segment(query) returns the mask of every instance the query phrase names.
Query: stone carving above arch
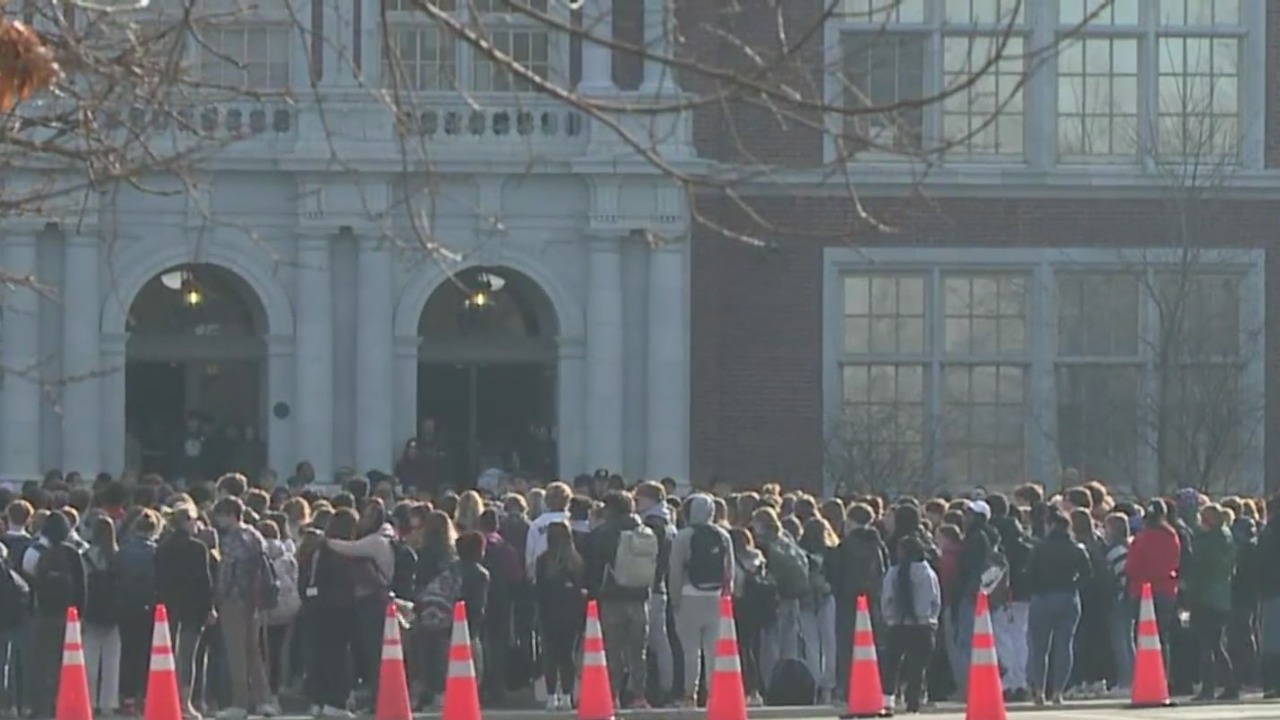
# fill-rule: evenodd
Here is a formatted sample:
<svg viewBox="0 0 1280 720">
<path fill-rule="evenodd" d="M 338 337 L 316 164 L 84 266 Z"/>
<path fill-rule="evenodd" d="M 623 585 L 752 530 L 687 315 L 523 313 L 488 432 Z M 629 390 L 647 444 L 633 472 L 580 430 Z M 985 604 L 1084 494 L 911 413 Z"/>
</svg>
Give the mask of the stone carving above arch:
<svg viewBox="0 0 1280 720">
<path fill-rule="evenodd" d="M 465 261 L 445 267 L 439 264 L 429 264 L 412 276 L 401 293 L 395 312 L 394 333 L 397 338 L 416 338 L 422 313 L 431 295 L 446 279 L 449 273 L 477 266 L 505 267 L 524 274 L 538 285 L 548 297 L 555 312 L 561 338 L 580 338 L 585 336 L 585 314 L 582 306 L 567 289 L 557 273 L 534 255 L 507 245 L 487 248 L 468 257 Z"/>
<path fill-rule="evenodd" d="M 206 264 L 219 266 L 236 274 L 253 290 L 264 310 L 267 322 L 266 333 L 272 336 L 292 336 L 294 332 L 294 315 L 289 297 L 276 274 L 276 262 L 265 249 L 245 238 L 220 237 L 207 241 L 194 253 L 186 243 L 175 242 L 172 236 L 159 231 L 155 236 L 134 239 L 122 245 L 122 250 L 109 257 L 106 262 L 108 277 L 101 318 L 101 331 L 106 334 L 126 334 L 129 308 L 147 282 L 164 271 L 183 264 Z"/>
</svg>

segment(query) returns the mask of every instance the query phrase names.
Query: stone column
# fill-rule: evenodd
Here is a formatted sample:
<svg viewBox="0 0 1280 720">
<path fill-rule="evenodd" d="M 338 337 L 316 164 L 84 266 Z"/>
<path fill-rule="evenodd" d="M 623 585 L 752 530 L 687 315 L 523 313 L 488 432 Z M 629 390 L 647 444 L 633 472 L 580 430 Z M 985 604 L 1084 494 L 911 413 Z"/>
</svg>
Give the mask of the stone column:
<svg viewBox="0 0 1280 720">
<path fill-rule="evenodd" d="M 103 371 L 101 382 L 101 422 L 99 430 L 103 470 L 117 476 L 127 469 L 126 447 L 127 431 L 125 422 L 126 404 L 126 391 L 127 333 L 112 333 L 101 335 L 100 355 Z M 114 297 L 109 302 L 118 301 Z"/>
<path fill-rule="evenodd" d="M 61 466 L 64 471 L 78 471 L 88 478 L 103 470 L 116 470 L 104 466 L 99 425 L 105 420 L 102 415 L 101 313 L 99 271 L 99 238 L 95 235 L 78 234 L 73 231 L 65 238 L 62 338 L 62 409 L 64 426 Z"/>
<path fill-rule="evenodd" d="M 0 369 L 4 378 L 0 404 L 0 479 L 11 480 L 39 479 L 42 475 L 40 464 L 40 438 L 41 392 L 39 384 L 39 296 L 37 290 L 24 286 L 14 286 L 12 290 L 2 294 L 3 334 L 0 344 Z M 18 278 L 29 278 L 36 283 L 38 229 L 25 229 L 8 233 L 3 241 L 2 266 L 7 275 Z"/>
<path fill-rule="evenodd" d="M 613 0 L 584 0 L 583 11 L 584 42 L 582 52 L 582 73 L 578 88 L 579 93 L 590 95 L 602 95 L 616 92 L 612 74 L 613 48 L 600 42 L 593 42 L 589 39 L 597 39 L 606 43 L 612 42 L 613 8 Z"/>
<path fill-rule="evenodd" d="M 334 341 L 333 324 L 333 304 L 331 288 L 331 234 L 317 233 L 298 236 L 297 301 L 295 344 L 295 377 L 296 387 L 294 407 L 296 460 L 312 462 L 318 483 L 330 483 L 333 475 L 333 389 L 334 381 L 333 358 Z"/>
<path fill-rule="evenodd" d="M 571 478 L 582 472 L 595 469 L 586 464 L 584 456 L 585 429 L 583 412 L 585 399 L 585 346 L 581 337 L 557 338 L 558 363 L 557 384 L 558 407 L 557 420 L 557 450 L 559 477 Z"/>
<path fill-rule="evenodd" d="M 418 433 L 418 376 L 419 363 L 418 352 L 420 337 L 415 336 L 398 336 L 394 338 L 395 350 L 395 373 L 394 412 L 392 436 L 394 456 L 397 460 L 405 442 Z"/>
<path fill-rule="evenodd" d="M 390 473 L 393 444 L 392 422 L 394 399 L 393 308 L 391 296 L 392 276 L 390 251 L 375 237 L 361 237 L 358 244 L 356 388 L 356 471 L 362 473 L 375 468 Z"/>
<path fill-rule="evenodd" d="M 686 389 L 686 353 L 685 290 L 683 254 L 683 244 L 669 244 L 652 250 L 649 256 L 647 296 L 646 429 L 645 474 L 651 479 L 671 477 L 682 483 L 687 479 L 688 428 L 688 409 Z"/>
<path fill-rule="evenodd" d="M 269 465 L 276 473 L 278 482 L 283 483 L 291 476 L 298 458 L 294 443 L 294 424 L 296 415 L 292 414 L 282 418 L 275 413 L 277 405 L 290 408 L 294 412 L 296 359 L 294 335 L 272 334 L 267 337 L 266 386 L 264 390 L 265 402 L 265 425 L 259 428 L 259 436 L 266 435 Z"/>
<path fill-rule="evenodd" d="M 585 469 L 587 473 L 601 467 L 621 472 L 623 456 L 624 340 L 622 290 L 621 238 L 614 234 L 589 238 L 588 296 L 586 345 L 587 383 Z"/>
<path fill-rule="evenodd" d="M 643 44 L 648 56 L 643 61 L 643 78 L 640 91 L 647 94 L 666 94 L 675 89 L 673 68 L 663 60 L 672 58 L 671 25 L 668 15 L 670 11 L 669 0 L 643 0 Z"/>
</svg>

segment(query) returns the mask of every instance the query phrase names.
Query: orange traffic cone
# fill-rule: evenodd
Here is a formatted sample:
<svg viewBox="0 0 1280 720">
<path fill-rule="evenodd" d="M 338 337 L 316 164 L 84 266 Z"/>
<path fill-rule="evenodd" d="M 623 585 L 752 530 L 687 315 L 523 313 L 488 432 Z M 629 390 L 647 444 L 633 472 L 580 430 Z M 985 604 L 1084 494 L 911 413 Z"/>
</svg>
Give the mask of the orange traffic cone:
<svg viewBox="0 0 1280 720">
<path fill-rule="evenodd" d="M 1006 720 L 1007 714 L 1003 693 L 987 594 L 979 591 L 977 599 L 971 649 L 966 710 L 966 720 Z"/>
<path fill-rule="evenodd" d="M 449 656 L 448 672 L 441 720 L 481 720 L 479 696 L 471 649 L 471 643 L 465 602 L 459 600 L 455 605 Z"/>
<path fill-rule="evenodd" d="M 586 629 L 583 645 L 582 667 L 579 686 L 578 720 L 612 720 L 615 716 L 615 707 L 596 601 L 588 601 Z"/>
<path fill-rule="evenodd" d="M 856 616 L 846 713 L 841 718 L 858 718 L 881 717 L 889 715 L 889 704 L 892 700 L 892 692 L 886 692 L 882 685 L 873 631 L 869 611 L 868 598 L 864 595 L 859 595 L 856 602 Z"/>
<path fill-rule="evenodd" d="M 375 720 L 412 720 L 412 714 L 405 674 L 404 655 L 395 603 L 388 603 L 384 624 L 384 633 L 375 709 Z"/>
<path fill-rule="evenodd" d="M 160 604 L 155 608 L 152 646 L 148 678 L 145 697 L 143 720 L 182 720 L 182 706 L 179 695 L 172 644 L 170 638 L 167 611 L 164 605 Z"/>
<path fill-rule="evenodd" d="M 80 622 L 77 609 L 73 606 L 67 609 L 63 654 L 56 701 L 55 720 L 92 720 L 92 705 L 89 696 Z"/>
<path fill-rule="evenodd" d="M 1131 692 L 1131 707 L 1138 708 L 1169 706 L 1171 704 L 1161 641 L 1154 606 L 1151 584 L 1143 584 L 1137 631 L 1137 640 L 1133 681 Z"/>
<path fill-rule="evenodd" d="M 721 597 L 719 630 L 706 707 L 708 720 L 747 720 L 746 695 L 742 676 L 731 595 Z"/>
</svg>

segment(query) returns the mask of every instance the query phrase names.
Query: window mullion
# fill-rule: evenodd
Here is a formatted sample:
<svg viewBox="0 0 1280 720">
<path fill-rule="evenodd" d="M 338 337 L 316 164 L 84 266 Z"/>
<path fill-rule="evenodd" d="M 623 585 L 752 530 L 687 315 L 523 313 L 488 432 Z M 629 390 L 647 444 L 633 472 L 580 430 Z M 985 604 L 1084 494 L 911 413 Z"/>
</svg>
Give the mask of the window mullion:
<svg viewBox="0 0 1280 720">
<path fill-rule="evenodd" d="M 1138 147 L 1144 171 L 1154 171 L 1157 146 L 1159 139 L 1159 45 L 1158 41 L 1159 9 L 1155 0 L 1149 0 L 1140 6 L 1140 20 L 1143 30 L 1139 42 L 1139 83 L 1140 93 L 1139 102 Z"/>
<path fill-rule="evenodd" d="M 1057 351 L 1057 317 L 1054 272 L 1048 261 L 1036 265 L 1032 271 L 1027 338 L 1029 365 L 1026 402 L 1024 408 L 1027 419 L 1028 436 L 1024 441 L 1028 450 L 1027 463 L 1034 477 L 1046 479 L 1055 477 L 1060 464 L 1057 449 L 1057 395 L 1054 359 Z"/>
<path fill-rule="evenodd" d="M 1158 274 L 1151 268 L 1141 269 L 1141 287 L 1139 315 L 1139 356 L 1141 361 L 1138 420 L 1137 476 L 1134 487 L 1143 495 L 1154 497 L 1159 494 L 1158 424 L 1156 420 L 1161 412 L 1159 392 L 1159 382 L 1156 352 L 1159 335 L 1160 312 L 1154 290 L 1158 281 Z"/>
<path fill-rule="evenodd" d="M 928 274 L 928 286 L 926 294 L 927 352 L 928 363 L 926 368 L 928 380 L 926 395 L 927 434 L 925 438 L 925 454 L 928 466 L 927 471 L 935 487 L 943 487 L 946 480 L 944 471 L 943 454 L 945 450 L 942 434 L 944 423 L 944 398 L 942 357 L 945 334 L 945 309 L 942 288 L 942 274 L 940 269 L 935 268 Z"/>
<path fill-rule="evenodd" d="M 455 43 L 455 61 L 457 69 L 457 82 L 458 90 L 465 93 L 474 90 L 474 66 L 476 59 L 476 50 L 468 43 L 459 37 Z M 464 0 L 459 3 L 457 13 L 460 24 L 465 28 L 472 26 L 471 9 L 471 3 Z M 441 27 L 441 42 L 444 42 L 444 35 L 447 31 Z"/>
</svg>

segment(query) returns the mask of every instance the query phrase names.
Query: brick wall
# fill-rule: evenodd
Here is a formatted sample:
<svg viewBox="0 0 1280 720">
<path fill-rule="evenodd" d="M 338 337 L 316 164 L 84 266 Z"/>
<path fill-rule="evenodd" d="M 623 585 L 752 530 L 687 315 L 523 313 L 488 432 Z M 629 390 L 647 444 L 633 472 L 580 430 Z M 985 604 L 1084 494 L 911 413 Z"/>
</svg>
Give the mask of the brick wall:
<svg viewBox="0 0 1280 720">
<path fill-rule="evenodd" d="M 821 323 L 822 248 L 844 244 L 955 247 L 1174 246 L 1170 203 L 1154 200 L 1114 200 L 922 199 L 869 202 L 871 216 L 894 227 L 894 234 L 882 234 L 853 219 L 848 198 L 773 197 L 756 201 L 753 207 L 770 227 L 763 227 L 726 200 L 701 202 L 700 210 L 716 221 L 777 243 L 775 249 L 756 249 L 703 226 L 695 231 L 692 300 L 692 406 L 691 469 L 695 483 L 719 474 L 741 484 L 751 484 L 776 475 L 793 485 L 820 488 L 822 456 Z M 1280 204 L 1261 202 L 1223 202 L 1204 209 L 1195 232 L 1225 247 L 1269 249 L 1266 274 L 1268 307 L 1280 305 L 1280 253 L 1275 253 Z M 1267 327 L 1267 469 L 1273 483 L 1280 481 L 1280 411 L 1280 319 L 1278 315 Z"/>
</svg>

